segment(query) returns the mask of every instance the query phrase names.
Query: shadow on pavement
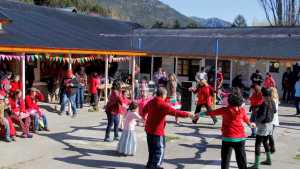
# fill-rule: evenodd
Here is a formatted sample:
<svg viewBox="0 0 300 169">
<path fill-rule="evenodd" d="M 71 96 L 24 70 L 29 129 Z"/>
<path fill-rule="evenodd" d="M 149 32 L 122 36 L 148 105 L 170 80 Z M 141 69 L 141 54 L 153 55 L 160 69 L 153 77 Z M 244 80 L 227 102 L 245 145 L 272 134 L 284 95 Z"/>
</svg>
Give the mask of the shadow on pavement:
<svg viewBox="0 0 300 169">
<path fill-rule="evenodd" d="M 41 136 L 43 136 L 48 137 L 56 141 L 65 145 L 67 147 L 63 150 L 74 152 L 79 155 L 70 156 L 66 157 L 58 157 L 54 158 L 54 159 L 59 161 L 76 165 L 80 165 L 86 167 L 92 167 L 101 168 L 112 169 L 120 167 L 123 167 L 135 169 L 140 169 L 146 167 L 143 165 L 138 164 L 123 162 L 115 161 L 103 160 L 85 159 L 94 154 L 102 155 L 106 156 L 117 157 L 118 155 L 117 151 L 111 150 L 103 150 L 91 149 L 83 148 L 79 146 L 74 145 L 68 142 L 70 140 L 78 142 L 82 141 L 97 142 L 102 141 L 102 139 L 87 137 L 83 137 L 71 135 L 71 134 L 76 132 L 80 130 L 94 130 L 99 131 L 101 127 L 106 126 L 106 123 L 100 123 L 99 125 L 95 126 L 83 127 L 79 127 L 71 126 L 72 130 L 68 132 L 55 133 L 47 134 L 41 134 Z"/>
</svg>

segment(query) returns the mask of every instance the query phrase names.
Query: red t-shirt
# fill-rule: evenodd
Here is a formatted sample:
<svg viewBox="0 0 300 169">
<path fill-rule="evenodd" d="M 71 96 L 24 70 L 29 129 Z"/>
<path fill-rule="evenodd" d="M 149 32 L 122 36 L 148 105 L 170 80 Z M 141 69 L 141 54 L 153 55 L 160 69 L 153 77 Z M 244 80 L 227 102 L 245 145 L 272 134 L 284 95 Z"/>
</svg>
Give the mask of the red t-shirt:
<svg viewBox="0 0 300 169">
<path fill-rule="evenodd" d="M 250 101 L 251 106 L 258 106 L 262 104 L 263 102 L 263 97 L 261 92 L 254 92 L 249 99 Z"/>
<path fill-rule="evenodd" d="M 100 79 L 96 77 L 92 77 L 90 81 L 90 93 L 93 94 L 97 94 L 97 90 L 100 84 L 99 80 Z"/>
<path fill-rule="evenodd" d="M 145 130 L 147 134 L 150 134 L 159 136 L 163 136 L 165 135 L 165 131 L 164 131 L 166 124 L 166 116 L 169 115 L 179 117 L 188 117 L 189 114 L 186 112 L 174 109 L 166 103 L 163 99 L 159 97 L 155 97 L 155 98 L 148 102 L 145 106 L 143 110 L 142 115 L 143 118 L 147 117 L 145 124 Z"/>
<path fill-rule="evenodd" d="M 197 99 L 197 104 L 200 105 L 206 105 L 211 106 L 213 103 L 213 99 L 211 95 L 212 91 L 212 89 L 208 86 L 203 86 L 199 87 L 196 91 L 198 100 Z"/>
<path fill-rule="evenodd" d="M 243 107 L 242 109 L 242 107 L 237 110 L 233 107 L 229 107 L 231 106 L 227 107 L 220 108 L 208 113 L 207 115 L 216 116 L 216 115 L 220 115 L 223 117 L 222 128 L 222 133 L 223 137 L 230 138 L 245 138 L 246 136 L 244 129 L 243 122 L 246 123 L 250 123 L 249 117 L 247 116 L 246 111 Z"/>
</svg>

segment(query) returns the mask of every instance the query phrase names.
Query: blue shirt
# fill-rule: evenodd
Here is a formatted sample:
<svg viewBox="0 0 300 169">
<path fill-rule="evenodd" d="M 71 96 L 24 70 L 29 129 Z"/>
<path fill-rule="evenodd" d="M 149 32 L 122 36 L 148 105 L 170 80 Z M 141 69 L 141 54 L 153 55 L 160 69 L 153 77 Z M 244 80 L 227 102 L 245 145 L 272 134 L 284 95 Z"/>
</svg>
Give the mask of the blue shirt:
<svg viewBox="0 0 300 169">
<path fill-rule="evenodd" d="M 295 95 L 296 97 L 300 97 L 300 81 L 297 81 L 295 84 Z"/>
</svg>

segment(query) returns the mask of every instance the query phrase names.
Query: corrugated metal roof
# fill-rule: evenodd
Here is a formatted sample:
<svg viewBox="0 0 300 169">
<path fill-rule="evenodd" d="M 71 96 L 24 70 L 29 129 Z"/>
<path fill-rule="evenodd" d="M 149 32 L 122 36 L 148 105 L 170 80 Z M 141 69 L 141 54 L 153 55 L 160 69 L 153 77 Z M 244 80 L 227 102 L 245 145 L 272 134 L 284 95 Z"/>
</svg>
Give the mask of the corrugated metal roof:
<svg viewBox="0 0 300 169">
<path fill-rule="evenodd" d="M 250 27 L 246 28 L 226 28 L 204 29 L 184 29 L 180 30 L 158 29 L 151 30 L 147 29 L 138 29 L 134 31 L 136 35 L 135 45 L 139 36 L 142 40 L 142 48 L 141 50 L 162 55 L 164 54 L 177 55 L 181 55 L 214 56 L 216 44 L 216 40 L 219 39 L 219 48 L 220 46 L 219 55 L 227 57 L 257 57 L 262 58 L 266 57 L 271 58 L 296 58 L 300 59 L 300 27 Z"/>
<path fill-rule="evenodd" d="M 99 34 L 106 34 L 110 33 L 119 34 L 125 34 L 132 33 L 133 29 L 138 27 L 138 25 L 133 23 L 113 20 L 108 18 L 87 16 L 79 14 L 76 14 L 50 8 L 37 6 L 16 2 L 1 0 L 0 3 L 0 12 L 4 14 L 14 22 L 4 27 L 6 34 L 1 34 L 0 41 L 0 45 L 7 45 L 28 46 L 41 47 L 64 48 L 92 49 L 107 50 L 126 50 L 131 49 L 130 38 L 126 37 L 121 37 L 107 38 L 99 36 Z"/>
</svg>

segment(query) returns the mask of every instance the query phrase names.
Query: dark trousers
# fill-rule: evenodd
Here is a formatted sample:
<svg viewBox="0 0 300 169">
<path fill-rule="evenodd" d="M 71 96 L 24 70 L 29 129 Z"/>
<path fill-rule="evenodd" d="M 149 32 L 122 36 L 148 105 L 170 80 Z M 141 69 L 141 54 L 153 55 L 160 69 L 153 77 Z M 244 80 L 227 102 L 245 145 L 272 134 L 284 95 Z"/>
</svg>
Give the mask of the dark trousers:
<svg viewBox="0 0 300 169">
<path fill-rule="evenodd" d="M 270 150 L 271 152 L 275 152 L 275 143 L 273 135 L 275 129 L 275 125 L 273 125 L 273 131 L 272 135 L 269 136 L 269 144 Z"/>
<path fill-rule="evenodd" d="M 92 106 L 97 106 L 98 102 L 98 93 L 94 94 L 91 94 L 91 102 L 90 102 Z"/>
<path fill-rule="evenodd" d="M 148 148 L 149 155 L 147 165 L 148 168 L 154 168 L 162 165 L 163 159 L 164 159 L 165 143 L 165 136 L 159 136 L 155 135 L 147 134 L 147 138 Z"/>
<path fill-rule="evenodd" d="M 259 156 L 260 154 L 260 153 L 261 144 L 263 144 L 266 154 L 268 152 L 270 152 L 270 148 L 268 143 L 269 137 L 270 136 L 261 136 L 257 135 L 256 137 L 255 146 L 255 155 Z"/>
<path fill-rule="evenodd" d="M 291 93 L 292 95 L 291 89 L 284 88 L 283 91 L 283 100 L 285 101 L 289 101 L 291 97 Z"/>
<path fill-rule="evenodd" d="M 229 169 L 230 160 L 231 160 L 232 149 L 236 150 L 235 151 L 236 159 L 238 166 L 239 169 L 247 169 L 247 161 L 245 149 L 245 141 L 237 142 L 224 142 L 223 140 L 222 144 L 221 155 L 221 169 Z"/>
<path fill-rule="evenodd" d="M 113 126 L 114 126 L 114 138 L 118 138 L 119 137 L 118 133 L 119 121 L 119 115 L 114 115 L 111 113 L 105 113 L 107 114 L 107 118 L 108 122 L 107 125 L 105 138 L 108 139 L 110 138 L 110 132 Z"/>
<path fill-rule="evenodd" d="M 300 110 L 299 105 L 300 101 L 300 97 L 296 97 L 295 95 L 295 103 L 297 114 L 300 114 Z"/>
<path fill-rule="evenodd" d="M 195 114 L 199 114 L 201 111 L 202 107 L 205 107 L 208 112 L 212 111 L 212 110 L 211 106 L 209 106 L 206 104 L 199 104 L 196 106 L 195 113 Z M 217 120 L 216 116 L 212 116 L 210 117 L 214 120 L 212 121 L 215 121 Z"/>
</svg>

